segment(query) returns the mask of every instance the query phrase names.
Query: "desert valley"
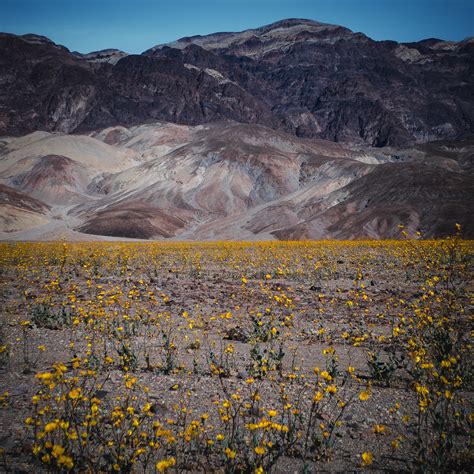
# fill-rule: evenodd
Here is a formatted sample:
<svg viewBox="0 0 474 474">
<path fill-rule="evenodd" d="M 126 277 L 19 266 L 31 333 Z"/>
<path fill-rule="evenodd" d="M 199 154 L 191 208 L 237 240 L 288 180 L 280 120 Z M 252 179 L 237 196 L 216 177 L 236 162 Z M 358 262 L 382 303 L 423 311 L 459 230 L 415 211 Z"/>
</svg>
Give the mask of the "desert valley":
<svg viewBox="0 0 474 474">
<path fill-rule="evenodd" d="M 7 473 L 49 472 L 102 473 L 175 473 L 444 472 L 471 472 L 473 464 L 474 382 L 473 373 L 474 145 L 474 37 L 453 41 L 431 38 L 415 42 L 379 41 L 345 27 L 312 20 L 289 18 L 251 29 L 185 37 L 148 47 L 139 55 L 112 48 L 88 53 L 71 50 L 39 34 L 0 33 L 0 471 Z M 17 24 L 40 4 L 47 24 L 74 36 L 73 15 L 54 17 L 71 4 L 81 19 L 81 41 L 87 41 L 83 26 L 100 18 L 101 6 L 109 5 L 96 39 L 112 24 L 128 25 L 138 15 L 166 2 L 129 2 L 133 9 L 119 22 L 125 2 L 84 2 L 30 2 L 30 10 L 14 11 Z M 417 28 L 427 28 L 436 8 L 430 4 Z M 184 26 L 193 2 L 174 14 Z M 367 18 L 393 2 L 374 2 Z M 198 3 L 211 19 L 214 9 L 204 0 Z M 130 41 L 141 37 L 141 30 L 131 35 L 116 27 Z M 154 18 L 166 30 L 162 8 Z M 204 21 L 198 10 L 190 28 Z M 147 19 L 142 15 L 140 26 L 146 34 Z M 259 13 L 255 0 L 250 16 Z M 271 4 L 278 12 L 284 1 Z M 400 28 L 411 23 L 404 15 Z"/>
</svg>

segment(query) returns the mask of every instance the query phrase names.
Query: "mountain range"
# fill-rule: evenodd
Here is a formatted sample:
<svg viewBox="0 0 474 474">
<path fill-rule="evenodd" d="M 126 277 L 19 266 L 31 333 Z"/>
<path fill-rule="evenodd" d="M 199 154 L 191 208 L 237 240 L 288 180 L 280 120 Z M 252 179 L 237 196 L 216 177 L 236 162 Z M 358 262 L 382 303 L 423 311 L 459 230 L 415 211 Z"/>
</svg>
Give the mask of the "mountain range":
<svg viewBox="0 0 474 474">
<path fill-rule="evenodd" d="M 155 46 L 137 56 L 113 49 L 84 54 L 70 51 L 42 36 L 0 34 L 0 237 L 4 239 L 54 239 L 61 235 L 68 239 L 117 238 L 163 239 L 251 239 L 388 238 L 398 236 L 398 223 L 413 233 L 419 229 L 427 238 L 450 234 L 456 222 L 462 224 L 466 236 L 474 236 L 473 212 L 474 204 L 473 160 L 474 156 L 474 38 L 453 42 L 431 39 L 414 43 L 378 42 L 342 27 L 308 20 L 291 19 L 239 33 L 221 33 L 183 38 L 169 44 Z"/>
</svg>

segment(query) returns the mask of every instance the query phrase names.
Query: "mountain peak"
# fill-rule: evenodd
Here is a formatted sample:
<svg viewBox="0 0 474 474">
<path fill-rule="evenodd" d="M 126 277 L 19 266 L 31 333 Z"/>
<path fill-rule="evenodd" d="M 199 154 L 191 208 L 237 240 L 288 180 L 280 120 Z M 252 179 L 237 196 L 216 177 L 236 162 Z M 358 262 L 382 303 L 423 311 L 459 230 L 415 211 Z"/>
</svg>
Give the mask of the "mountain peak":
<svg viewBox="0 0 474 474">
<path fill-rule="evenodd" d="M 302 25 L 313 26 L 335 26 L 325 23 L 314 20 L 299 18 L 286 18 L 288 19 L 283 19 L 263 26 L 256 29 L 265 29 L 288 28 Z"/>
<path fill-rule="evenodd" d="M 104 50 L 95 51 L 87 53 L 82 53 L 75 51 L 72 54 L 75 56 L 90 62 L 101 63 L 106 63 L 115 64 L 121 59 L 129 55 L 125 52 L 118 49 L 109 48 Z"/>
<path fill-rule="evenodd" d="M 37 44 L 43 44 L 56 45 L 52 40 L 44 36 L 36 34 L 30 33 L 19 36 L 22 38 L 22 39 L 30 43 Z"/>
<path fill-rule="evenodd" d="M 353 35 L 352 31 L 341 26 L 328 24 L 308 19 L 288 18 L 261 27 L 249 29 L 239 32 L 220 32 L 207 35 L 200 35 L 185 37 L 164 45 L 157 45 L 143 54 L 149 54 L 166 46 L 181 50 L 192 44 L 197 45 L 205 49 L 223 51 L 236 56 L 244 56 L 258 58 L 264 56 L 267 52 L 285 48 L 292 44 L 310 39 L 315 42 L 333 43 L 344 37 Z"/>
</svg>

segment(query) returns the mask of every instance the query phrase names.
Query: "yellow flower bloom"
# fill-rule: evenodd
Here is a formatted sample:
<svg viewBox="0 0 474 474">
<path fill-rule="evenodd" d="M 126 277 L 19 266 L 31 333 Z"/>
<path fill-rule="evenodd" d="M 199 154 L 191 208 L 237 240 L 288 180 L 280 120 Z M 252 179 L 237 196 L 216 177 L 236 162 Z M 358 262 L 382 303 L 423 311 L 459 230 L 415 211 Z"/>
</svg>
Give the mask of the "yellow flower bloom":
<svg viewBox="0 0 474 474">
<path fill-rule="evenodd" d="M 47 424 L 46 425 L 44 431 L 47 433 L 49 433 L 55 430 L 58 426 L 56 422 L 51 422 Z"/>
<path fill-rule="evenodd" d="M 176 459 L 173 457 L 171 457 L 167 459 L 161 461 L 156 464 L 156 469 L 157 467 L 158 472 L 164 472 L 168 469 L 176 464 Z"/>
<path fill-rule="evenodd" d="M 62 455 L 60 455 L 58 461 L 58 465 L 61 466 L 67 470 L 68 470 L 72 469 L 74 465 L 73 460 L 70 456 Z"/>
<path fill-rule="evenodd" d="M 322 392 L 318 391 L 313 398 L 314 403 L 315 402 L 319 402 L 323 398 L 324 394 Z"/>
<path fill-rule="evenodd" d="M 256 454 L 261 455 L 265 454 L 266 450 L 263 446 L 257 446 L 255 449 Z"/>
<path fill-rule="evenodd" d="M 226 456 L 230 459 L 234 459 L 236 455 L 236 452 L 230 449 L 231 448 L 226 448 L 225 451 Z"/>
<path fill-rule="evenodd" d="M 80 388 L 73 388 L 69 393 L 69 397 L 74 400 L 79 398 L 81 393 L 81 392 Z"/>
<path fill-rule="evenodd" d="M 49 383 L 53 376 L 53 374 L 49 372 L 46 372 L 42 373 L 37 373 L 35 377 L 45 383 Z"/>
<path fill-rule="evenodd" d="M 373 456 L 371 452 L 365 452 L 361 454 L 362 461 L 362 465 L 364 466 L 368 466 L 372 464 L 373 462 Z"/>
<path fill-rule="evenodd" d="M 65 448 L 59 445 L 55 444 L 52 449 L 52 453 L 53 457 L 57 458 L 61 456 L 64 453 L 65 449 Z"/>
<path fill-rule="evenodd" d="M 330 374 L 326 371 L 322 371 L 321 374 L 320 374 L 323 379 L 328 381 L 332 380 L 332 378 Z"/>
<path fill-rule="evenodd" d="M 359 394 L 359 398 L 361 401 L 365 401 L 368 400 L 370 396 L 370 392 L 368 391 L 363 391 Z"/>
<path fill-rule="evenodd" d="M 376 424 L 373 428 L 373 432 L 377 434 L 383 434 L 385 431 L 385 426 L 381 424 Z"/>
</svg>

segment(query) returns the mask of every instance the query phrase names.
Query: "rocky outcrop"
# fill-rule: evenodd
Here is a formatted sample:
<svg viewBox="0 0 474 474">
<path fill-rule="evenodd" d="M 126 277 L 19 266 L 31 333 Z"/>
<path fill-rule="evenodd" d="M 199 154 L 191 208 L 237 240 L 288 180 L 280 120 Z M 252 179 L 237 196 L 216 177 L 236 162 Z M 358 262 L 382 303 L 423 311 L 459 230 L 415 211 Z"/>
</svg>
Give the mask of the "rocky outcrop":
<svg viewBox="0 0 474 474">
<path fill-rule="evenodd" d="M 84 54 L 76 51 L 72 52 L 73 55 L 81 59 L 94 63 L 108 63 L 114 65 L 121 59 L 129 55 L 121 50 L 115 49 L 103 49 L 105 50 L 96 51 Z"/>
</svg>

